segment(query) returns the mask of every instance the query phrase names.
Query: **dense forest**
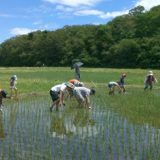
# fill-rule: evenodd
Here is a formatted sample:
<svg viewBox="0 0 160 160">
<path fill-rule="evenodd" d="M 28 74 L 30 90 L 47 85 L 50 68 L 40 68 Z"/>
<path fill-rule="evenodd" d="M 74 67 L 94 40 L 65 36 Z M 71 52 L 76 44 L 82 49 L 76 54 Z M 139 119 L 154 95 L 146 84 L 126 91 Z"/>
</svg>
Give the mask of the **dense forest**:
<svg viewBox="0 0 160 160">
<path fill-rule="evenodd" d="M 106 24 L 100 25 L 88 25 L 66 26 L 61 29 L 53 31 L 38 31 L 30 33 L 27 35 L 23 35 L 14 37 L 0 44 L 0 66 L 66 66 L 70 66 L 72 59 L 78 58 L 83 62 L 85 67 L 101 67 L 124 68 L 160 68 L 160 5 L 155 7 L 146 12 L 144 6 L 138 6 L 130 10 L 128 14 L 116 17 L 111 21 Z"/>
</svg>

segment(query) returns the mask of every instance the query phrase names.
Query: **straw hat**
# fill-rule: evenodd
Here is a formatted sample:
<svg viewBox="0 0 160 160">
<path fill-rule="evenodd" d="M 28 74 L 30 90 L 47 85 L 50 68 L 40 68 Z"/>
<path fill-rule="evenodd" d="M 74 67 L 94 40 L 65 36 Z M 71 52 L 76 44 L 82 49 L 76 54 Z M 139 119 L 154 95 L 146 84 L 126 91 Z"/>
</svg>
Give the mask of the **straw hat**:
<svg viewBox="0 0 160 160">
<path fill-rule="evenodd" d="M 126 77 L 126 73 L 123 73 L 122 76 L 125 77 Z"/>
</svg>

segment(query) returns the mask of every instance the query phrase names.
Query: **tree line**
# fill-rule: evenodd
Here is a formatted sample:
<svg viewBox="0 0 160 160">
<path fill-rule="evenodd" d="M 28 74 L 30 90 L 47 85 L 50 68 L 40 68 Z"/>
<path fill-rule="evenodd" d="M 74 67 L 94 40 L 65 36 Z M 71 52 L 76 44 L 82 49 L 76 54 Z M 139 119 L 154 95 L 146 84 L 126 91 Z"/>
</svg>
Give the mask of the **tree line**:
<svg viewBox="0 0 160 160">
<path fill-rule="evenodd" d="M 111 21 L 105 24 L 101 25 L 83 25 L 65 26 L 61 29 L 58 29 L 54 31 L 40 31 L 32 32 L 27 35 L 18 36 L 11 38 L 0 44 L 0 66 L 70 66 L 72 59 L 79 59 L 83 62 L 86 67 L 97 67 L 132 68 L 160 68 L 160 5 L 150 9 L 149 11 L 145 11 L 145 8 L 142 6 L 138 6 L 130 10 L 129 13 L 115 18 Z"/>
</svg>

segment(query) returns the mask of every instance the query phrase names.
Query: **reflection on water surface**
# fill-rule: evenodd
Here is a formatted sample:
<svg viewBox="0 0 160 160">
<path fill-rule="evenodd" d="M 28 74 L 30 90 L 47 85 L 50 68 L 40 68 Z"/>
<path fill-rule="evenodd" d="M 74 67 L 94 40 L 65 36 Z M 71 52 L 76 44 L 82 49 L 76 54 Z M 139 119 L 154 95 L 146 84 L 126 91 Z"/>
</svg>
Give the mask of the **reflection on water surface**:
<svg viewBox="0 0 160 160">
<path fill-rule="evenodd" d="M 47 160 L 52 159 L 87 159 L 114 159 L 126 160 L 133 159 L 156 159 L 160 158 L 159 148 L 160 150 L 160 130 L 147 125 L 137 125 L 129 123 L 125 118 L 121 117 L 117 114 L 110 111 L 104 103 L 93 102 L 94 108 L 91 110 L 76 108 L 69 106 L 62 108 L 57 112 L 55 111 L 51 113 L 49 112 L 50 100 L 45 97 L 40 99 L 34 98 L 31 100 L 23 100 L 18 103 L 10 104 L 5 109 L 0 115 L 0 156 L 3 159 L 28 159 L 38 159 L 36 160 L 45 159 Z"/>
</svg>

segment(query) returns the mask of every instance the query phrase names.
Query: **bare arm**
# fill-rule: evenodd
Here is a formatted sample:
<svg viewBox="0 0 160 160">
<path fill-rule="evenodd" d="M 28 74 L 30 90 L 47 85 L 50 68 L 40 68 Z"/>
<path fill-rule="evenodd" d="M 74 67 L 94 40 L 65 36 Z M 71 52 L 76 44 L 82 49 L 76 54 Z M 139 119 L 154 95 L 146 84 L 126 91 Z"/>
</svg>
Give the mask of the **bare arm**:
<svg viewBox="0 0 160 160">
<path fill-rule="evenodd" d="M 154 82 L 157 83 L 158 82 L 156 78 L 154 76 Z"/>
<path fill-rule="evenodd" d="M 64 95 L 63 91 L 60 91 L 60 100 L 59 104 L 62 105 L 64 100 Z"/>
<path fill-rule="evenodd" d="M 88 96 L 87 95 L 85 99 L 86 105 L 85 103 L 86 107 L 88 107 L 90 106 L 90 97 Z"/>
<path fill-rule="evenodd" d="M 117 86 L 119 90 L 119 93 L 122 93 L 122 89 L 118 84 Z"/>
</svg>

